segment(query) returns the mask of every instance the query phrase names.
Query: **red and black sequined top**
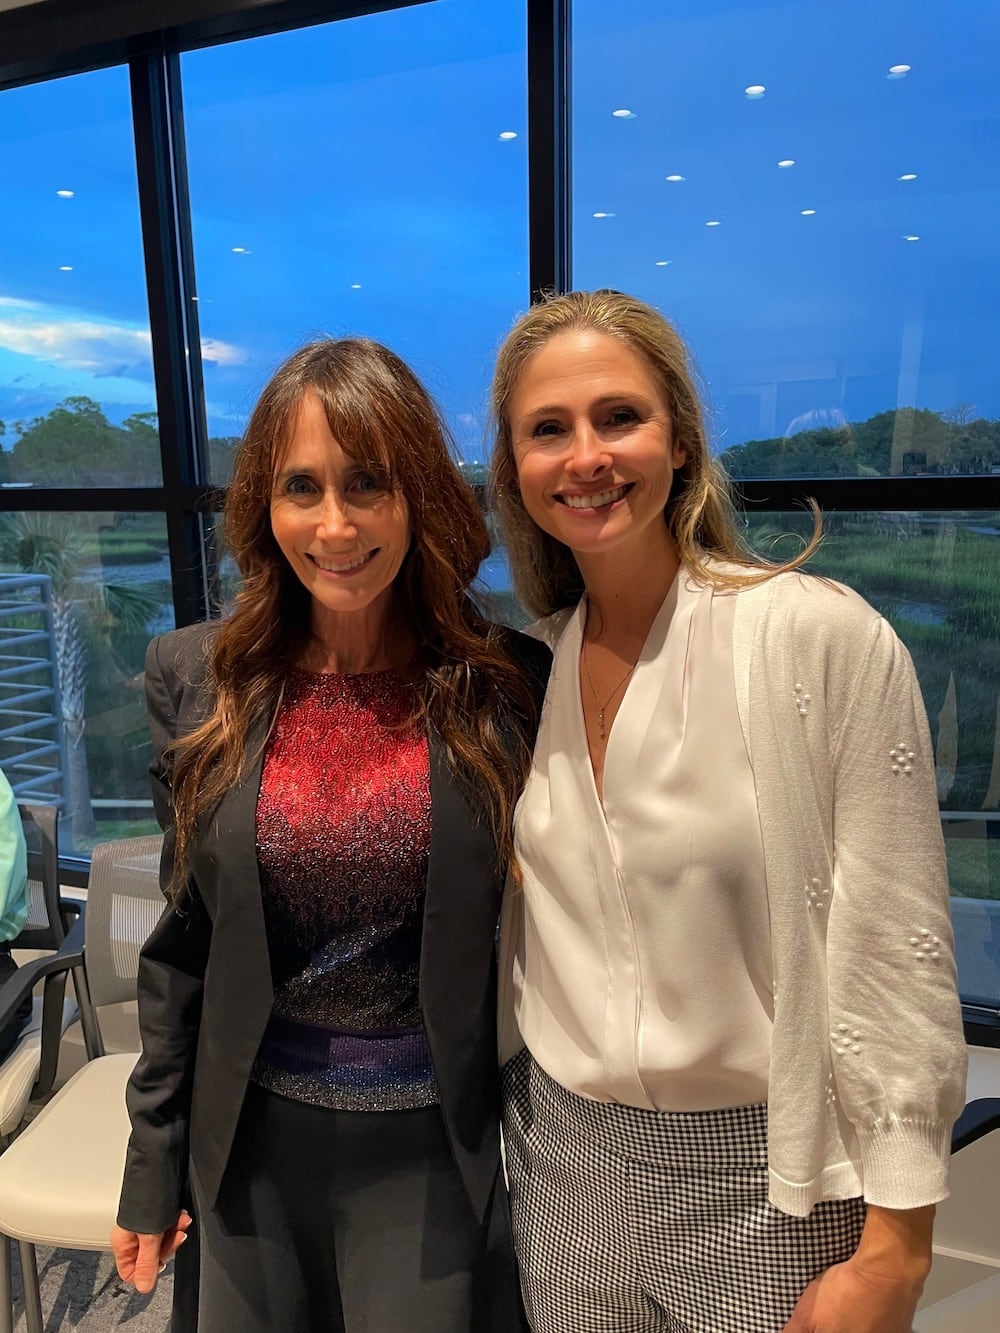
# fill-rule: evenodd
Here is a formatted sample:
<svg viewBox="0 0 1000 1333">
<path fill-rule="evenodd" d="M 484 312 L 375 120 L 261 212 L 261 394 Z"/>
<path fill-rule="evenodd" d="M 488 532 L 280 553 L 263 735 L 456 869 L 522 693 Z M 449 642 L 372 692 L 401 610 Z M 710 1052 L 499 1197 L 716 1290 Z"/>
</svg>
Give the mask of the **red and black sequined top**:
<svg viewBox="0 0 1000 1333">
<path fill-rule="evenodd" d="M 266 752 L 256 818 L 257 851 L 275 995 L 274 1006 L 251 1077 L 259 1084 L 289 1097 L 339 1109 L 406 1109 L 434 1104 L 438 1095 L 419 1007 L 419 962 L 431 819 L 428 749 L 424 729 L 413 723 L 413 689 L 392 670 L 356 675 L 322 674 L 293 670 Z"/>
</svg>

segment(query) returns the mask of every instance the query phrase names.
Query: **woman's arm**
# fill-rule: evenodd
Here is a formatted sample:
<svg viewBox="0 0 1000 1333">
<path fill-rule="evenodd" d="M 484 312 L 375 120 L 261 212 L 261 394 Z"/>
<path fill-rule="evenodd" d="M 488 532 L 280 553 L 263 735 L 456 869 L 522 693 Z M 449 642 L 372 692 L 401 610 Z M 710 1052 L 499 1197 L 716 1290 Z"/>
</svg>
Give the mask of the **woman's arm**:
<svg viewBox="0 0 1000 1333">
<path fill-rule="evenodd" d="M 182 902 L 168 905 L 141 952 L 138 977 L 139 1021 L 143 1051 L 128 1085 L 126 1098 L 132 1123 L 118 1223 L 126 1232 L 150 1235 L 176 1227 L 187 1192 L 188 1127 L 193 1069 L 200 1023 L 203 983 L 211 939 L 211 921 L 193 882 Z M 165 833 L 160 882 L 167 887 L 173 874 L 174 829 L 170 795 L 170 761 L 165 752 L 176 734 L 182 685 L 172 665 L 165 669 L 160 663 L 161 640 L 154 640 L 146 655 L 146 691 L 153 751 L 150 775 L 155 811 Z"/>
<path fill-rule="evenodd" d="M 856 1133 L 865 1201 L 888 1210 L 918 1209 L 946 1198 L 951 1129 L 965 1102 L 966 1051 L 956 981 L 947 872 L 937 797 L 934 753 L 914 669 L 906 649 L 885 621 L 877 618 L 848 654 L 854 659 L 853 687 L 832 711 L 834 875 L 826 942 L 832 1073 L 836 1097 Z"/>
<path fill-rule="evenodd" d="M 867 1213 L 860 1244 L 850 1259 L 823 1272 L 804 1292 L 784 1333 L 909 1333 L 930 1264 L 934 1205 L 946 1195 L 951 1125 L 963 1106 L 966 1056 L 956 984 L 946 866 L 940 828 L 932 744 L 910 655 L 885 620 L 872 619 L 864 634 L 844 635 L 841 649 L 851 668 L 836 674 L 851 685 L 831 695 L 829 720 L 833 774 L 834 881 L 827 935 L 828 990 L 834 1092 L 857 1136 Z"/>
<path fill-rule="evenodd" d="M 907 1210 L 893 1210 L 870 1205 L 858 1249 L 848 1261 L 829 1268 L 810 1284 L 799 1301 L 783 1333 L 910 1333 L 915 1312 L 931 1263 L 931 1242 L 934 1205 Z"/>
<path fill-rule="evenodd" d="M 11 941 L 21 932 L 28 915 L 28 905 L 26 893 L 27 869 L 25 838 L 13 791 L 5 775 L 0 770 L 0 941 Z"/>
</svg>

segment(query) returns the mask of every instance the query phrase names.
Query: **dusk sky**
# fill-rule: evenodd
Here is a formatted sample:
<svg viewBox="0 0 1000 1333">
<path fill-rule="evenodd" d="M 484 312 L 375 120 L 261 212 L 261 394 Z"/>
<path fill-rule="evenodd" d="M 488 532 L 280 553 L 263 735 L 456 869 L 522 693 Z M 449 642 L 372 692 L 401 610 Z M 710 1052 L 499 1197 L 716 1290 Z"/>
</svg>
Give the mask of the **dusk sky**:
<svg viewBox="0 0 1000 1333">
<path fill-rule="evenodd" d="M 725 3 L 721 0 L 577 0 L 574 9 L 574 283 L 620 287 L 652 300 L 688 335 L 708 386 L 719 446 L 786 432 L 807 412 L 839 412 L 852 421 L 901 404 L 946 410 L 967 402 L 979 416 L 1000 416 L 996 354 L 1000 127 L 994 90 L 1000 7 L 985 0 L 926 3 Z M 315 335 L 360 332 L 385 340 L 412 363 L 444 406 L 466 457 L 481 457 L 486 389 L 496 343 L 528 299 L 526 98 L 524 0 L 438 0 L 428 5 L 186 54 L 182 67 L 207 405 L 212 434 L 238 434 L 259 387 L 283 355 Z M 0 421 L 30 420 L 73 393 L 95 398 L 113 420 L 155 408 L 126 70 L 117 68 L 0 93 Z"/>
</svg>

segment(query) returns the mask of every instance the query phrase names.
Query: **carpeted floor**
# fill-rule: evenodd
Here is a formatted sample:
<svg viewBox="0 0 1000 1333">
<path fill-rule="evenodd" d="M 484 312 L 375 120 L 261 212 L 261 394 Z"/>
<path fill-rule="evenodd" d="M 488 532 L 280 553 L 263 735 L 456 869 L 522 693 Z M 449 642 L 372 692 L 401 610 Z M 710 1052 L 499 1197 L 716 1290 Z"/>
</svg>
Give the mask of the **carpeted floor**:
<svg viewBox="0 0 1000 1333">
<path fill-rule="evenodd" d="M 170 1313 L 172 1277 L 169 1269 L 161 1278 L 152 1296 L 141 1296 L 119 1282 L 110 1254 L 38 1248 L 38 1260 L 45 1333 L 109 1333 L 120 1329 L 135 1333 L 167 1333 Z M 13 1256 L 13 1278 L 16 1320 L 14 1333 L 24 1333 L 25 1321 L 21 1299 L 20 1271 L 15 1245 Z"/>
</svg>

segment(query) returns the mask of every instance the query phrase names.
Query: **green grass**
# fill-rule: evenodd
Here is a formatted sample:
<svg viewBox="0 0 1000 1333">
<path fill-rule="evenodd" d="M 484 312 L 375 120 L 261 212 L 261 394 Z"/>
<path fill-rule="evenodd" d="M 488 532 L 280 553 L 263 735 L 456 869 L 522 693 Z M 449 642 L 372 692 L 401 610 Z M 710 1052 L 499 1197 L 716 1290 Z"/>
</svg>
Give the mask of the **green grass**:
<svg viewBox="0 0 1000 1333">
<path fill-rule="evenodd" d="M 953 896 L 985 899 L 1000 900 L 1000 841 L 977 838 L 945 838 L 950 889 Z"/>
</svg>

